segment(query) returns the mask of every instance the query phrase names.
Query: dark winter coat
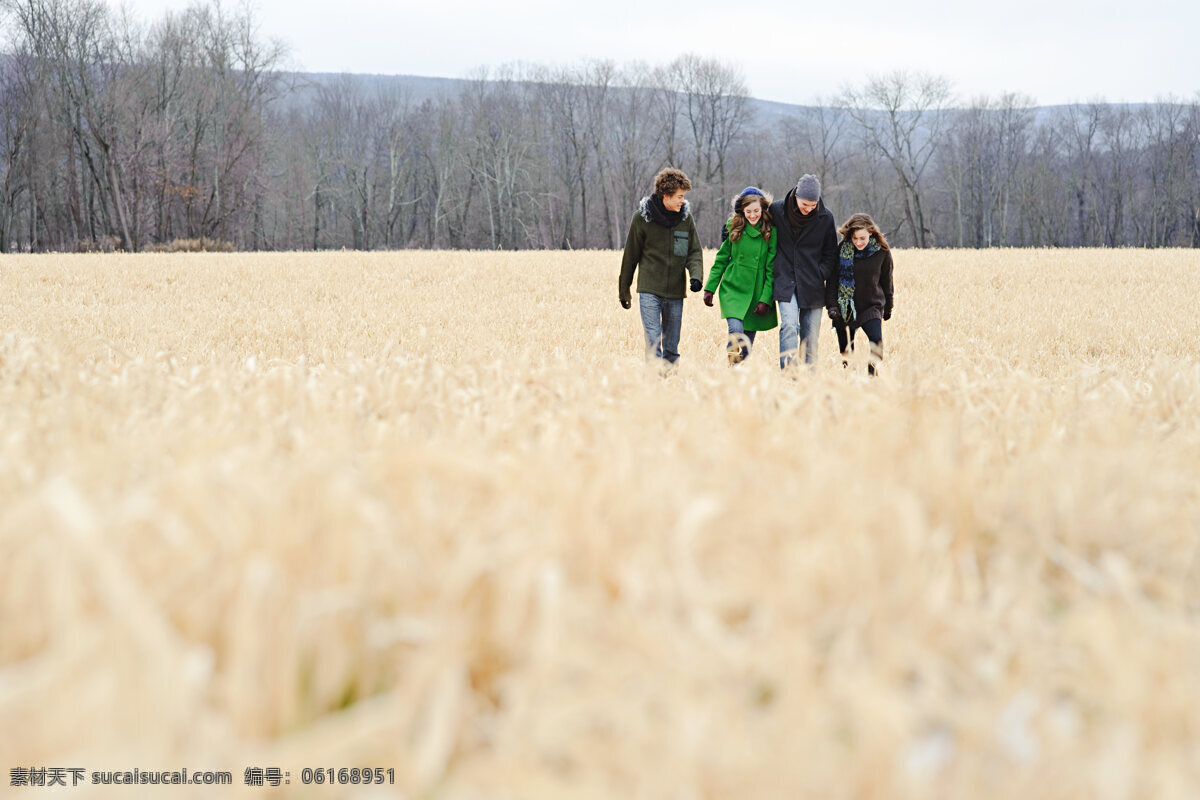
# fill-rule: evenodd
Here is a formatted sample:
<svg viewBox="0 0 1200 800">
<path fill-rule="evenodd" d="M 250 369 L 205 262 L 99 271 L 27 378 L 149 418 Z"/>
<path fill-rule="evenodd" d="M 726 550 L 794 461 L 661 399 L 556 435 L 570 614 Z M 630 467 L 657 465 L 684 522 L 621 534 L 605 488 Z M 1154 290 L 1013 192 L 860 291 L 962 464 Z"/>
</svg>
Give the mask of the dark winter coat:
<svg viewBox="0 0 1200 800">
<path fill-rule="evenodd" d="M 794 294 L 799 308 L 819 308 L 825 306 L 827 288 L 831 283 L 836 292 L 839 263 L 836 227 L 833 214 L 819 200 L 810 220 L 798 234 L 794 234 L 787 217 L 787 203 L 796 204 L 794 188 L 783 198 L 772 203 L 770 210 L 779 238 L 774 264 L 774 299 L 780 302 L 789 302 Z"/>
<path fill-rule="evenodd" d="M 648 196 L 642 200 L 631 221 L 626 241 L 619 280 L 619 298 L 623 304 L 631 300 L 630 290 L 635 269 L 638 277 L 637 288 L 638 293 L 651 293 L 666 298 L 685 298 L 687 283 L 686 274 L 699 281 L 702 277 L 702 250 L 688 201 L 684 201 L 682 221 L 672 227 L 652 222 Z"/>
<path fill-rule="evenodd" d="M 893 305 L 893 262 L 890 250 L 880 249 L 871 256 L 864 258 L 856 258 L 854 262 L 854 307 L 857 326 L 871 319 L 880 319 L 891 316 Z M 831 308 L 837 305 L 838 282 L 836 279 L 830 283 L 826 293 L 826 308 Z"/>
</svg>

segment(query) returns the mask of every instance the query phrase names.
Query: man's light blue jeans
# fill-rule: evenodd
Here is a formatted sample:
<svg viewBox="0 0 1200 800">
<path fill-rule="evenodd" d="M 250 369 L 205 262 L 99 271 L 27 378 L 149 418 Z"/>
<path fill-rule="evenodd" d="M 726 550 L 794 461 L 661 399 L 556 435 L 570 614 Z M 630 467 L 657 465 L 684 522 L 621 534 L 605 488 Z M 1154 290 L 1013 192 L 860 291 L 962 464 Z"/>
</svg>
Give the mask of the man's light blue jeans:
<svg viewBox="0 0 1200 800">
<path fill-rule="evenodd" d="M 798 354 L 799 346 L 803 345 L 805 349 L 804 358 L 806 364 L 814 365 L 817 359 L 819 331 L 824 309 L 820 307 L 799 309 L 795 295 L 787 301 L 778 302 L 780 322 L 780 369 L 786 368 Z"/>
<path fill-rule="evenodd" d="M 639 293 L 639 306 L 646 339 L 646 356 L 648 361 L 652 356 L 672 364 L 679 359 L 678 346 L 680 337 L 683 302 L 682 298 L 664 298 L 652 293 Z"/>
</svg>

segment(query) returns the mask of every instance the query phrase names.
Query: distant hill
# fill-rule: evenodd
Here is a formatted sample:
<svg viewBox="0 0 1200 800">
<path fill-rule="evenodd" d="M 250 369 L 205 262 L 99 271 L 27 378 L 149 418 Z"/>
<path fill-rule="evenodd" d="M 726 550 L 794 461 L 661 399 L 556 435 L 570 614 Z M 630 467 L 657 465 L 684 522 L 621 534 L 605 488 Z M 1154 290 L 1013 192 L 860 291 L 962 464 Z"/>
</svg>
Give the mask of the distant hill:
<svg viewBox="0 0 1200 800">
<path fill-rule="evenodd" d="M 462 91 L 470 81 L 466 79 L 406 75 L 389 75 L 350 73 L 286 73 L 286 77 L 293 83 L 295 90 L 283 101 L 289 105 L 301 106 L 308 102 L 317 88 L 345 81 L 358 88 L 368 92 L 384 89 L 397 89 L 406 93 L 414 104 L 456 95 Z M 767 128 L 789 116 L 800 115 L 812 107 L 749 98 L 754 112 L 755 125 Z"/>
<path fill-rule="evenodd" d="M 396 89 L 408 93 L 412 100 L 417 103 L 446 96 L 454 96 L 461 92 L 468 82 L 463 79 L 402 75 L 389 75 L 346 73 L 285 73 L 286 77 L 293 82 L 297 102 L 306 102 L 316 88 L 333 84 L 344 80 L 367 92 L 383 89 Z"/>
<path fill-rule="evenodd" d="M 407 93 L 414 103 L 457 95 L 470 81 L 466 79 L 408 75 L 392 75 L 349 73 L 298 73 L 285 73 L 297 89 L 283 101 L 288 104 L 302 105 L 309 101 L 315 88 L 342 80 L 368 91 L 384 88 L 395 88 Z M 803 116 L 813 110 L 813 106 L 794 104 L 750 98 L 756 127 L 771 127 L 789 117 Z M 1057 109 L 1088 105 L 1081 103 L 1075 104 L 1035 106 L 1035 122 L 1041 123 L 1053 115 Z M 1148 103 L 1105 103 L 1110 106 L 1125 106 L 1135 112 Z"/>
</svg>

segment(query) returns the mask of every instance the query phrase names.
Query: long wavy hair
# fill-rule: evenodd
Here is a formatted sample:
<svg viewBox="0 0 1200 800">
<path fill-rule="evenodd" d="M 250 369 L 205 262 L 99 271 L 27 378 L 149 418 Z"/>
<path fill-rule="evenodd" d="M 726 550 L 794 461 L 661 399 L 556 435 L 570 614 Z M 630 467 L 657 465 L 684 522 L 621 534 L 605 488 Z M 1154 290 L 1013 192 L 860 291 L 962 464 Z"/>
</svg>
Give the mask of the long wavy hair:
<svg viewBox="0 0 1200 800">
<path fill-rule="evenodd" d="M 870 215 L 863 213 L 855 213 L 849 217 L 838 230 L 844 240 L 849 239 L 856 230 L 867 230 L 870 236 L 874 236 L 882 249 L 890 250 L 887 240 Z"/>
<path fill-rule="evenodd" d="M 761 196 L 754 194 L 742 194 L 735 197 L 732 202 L 733 213 L 730 218 L 729 235 L 730 240 L 736 242 L 740 240 L 742 233 L 748 222 L 744 214 L 744 208 L 752 202 L 758 202 L 762 210 L 762 216 L 759 224 L 761 232 L 765 240 L 769 240 L 772 233 L 772 220 L 769 208 L 772 202 L 772 196 L 765 193 Z"/>
</svg>

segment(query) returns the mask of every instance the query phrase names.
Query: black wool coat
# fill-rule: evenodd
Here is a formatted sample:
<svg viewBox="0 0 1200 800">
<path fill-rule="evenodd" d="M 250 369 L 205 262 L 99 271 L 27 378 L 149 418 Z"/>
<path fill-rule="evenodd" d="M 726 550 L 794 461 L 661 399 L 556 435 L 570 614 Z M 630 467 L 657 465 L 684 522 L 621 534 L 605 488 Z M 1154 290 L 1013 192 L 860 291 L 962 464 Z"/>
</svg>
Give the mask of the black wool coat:
<svg viewBox="0 0 1200 800">
<path fill-rule="evenodd" d="M 770 206 L 774 228 L 778 233 L 778 245 L 774 263 L 774 299 L 779 302 L 789 302 L 794 294 L 799 308 L 817 308 L 825 306 L 827 286 L 831 281 L 836 290 L 839 265 L 837 234 L 834 217 L 821 200 L 812 213 L 813 217 L 798 235 L 794 235 L 786 211 L 786 203 L 795 203 L 795 189 Z"/>
</svg>

